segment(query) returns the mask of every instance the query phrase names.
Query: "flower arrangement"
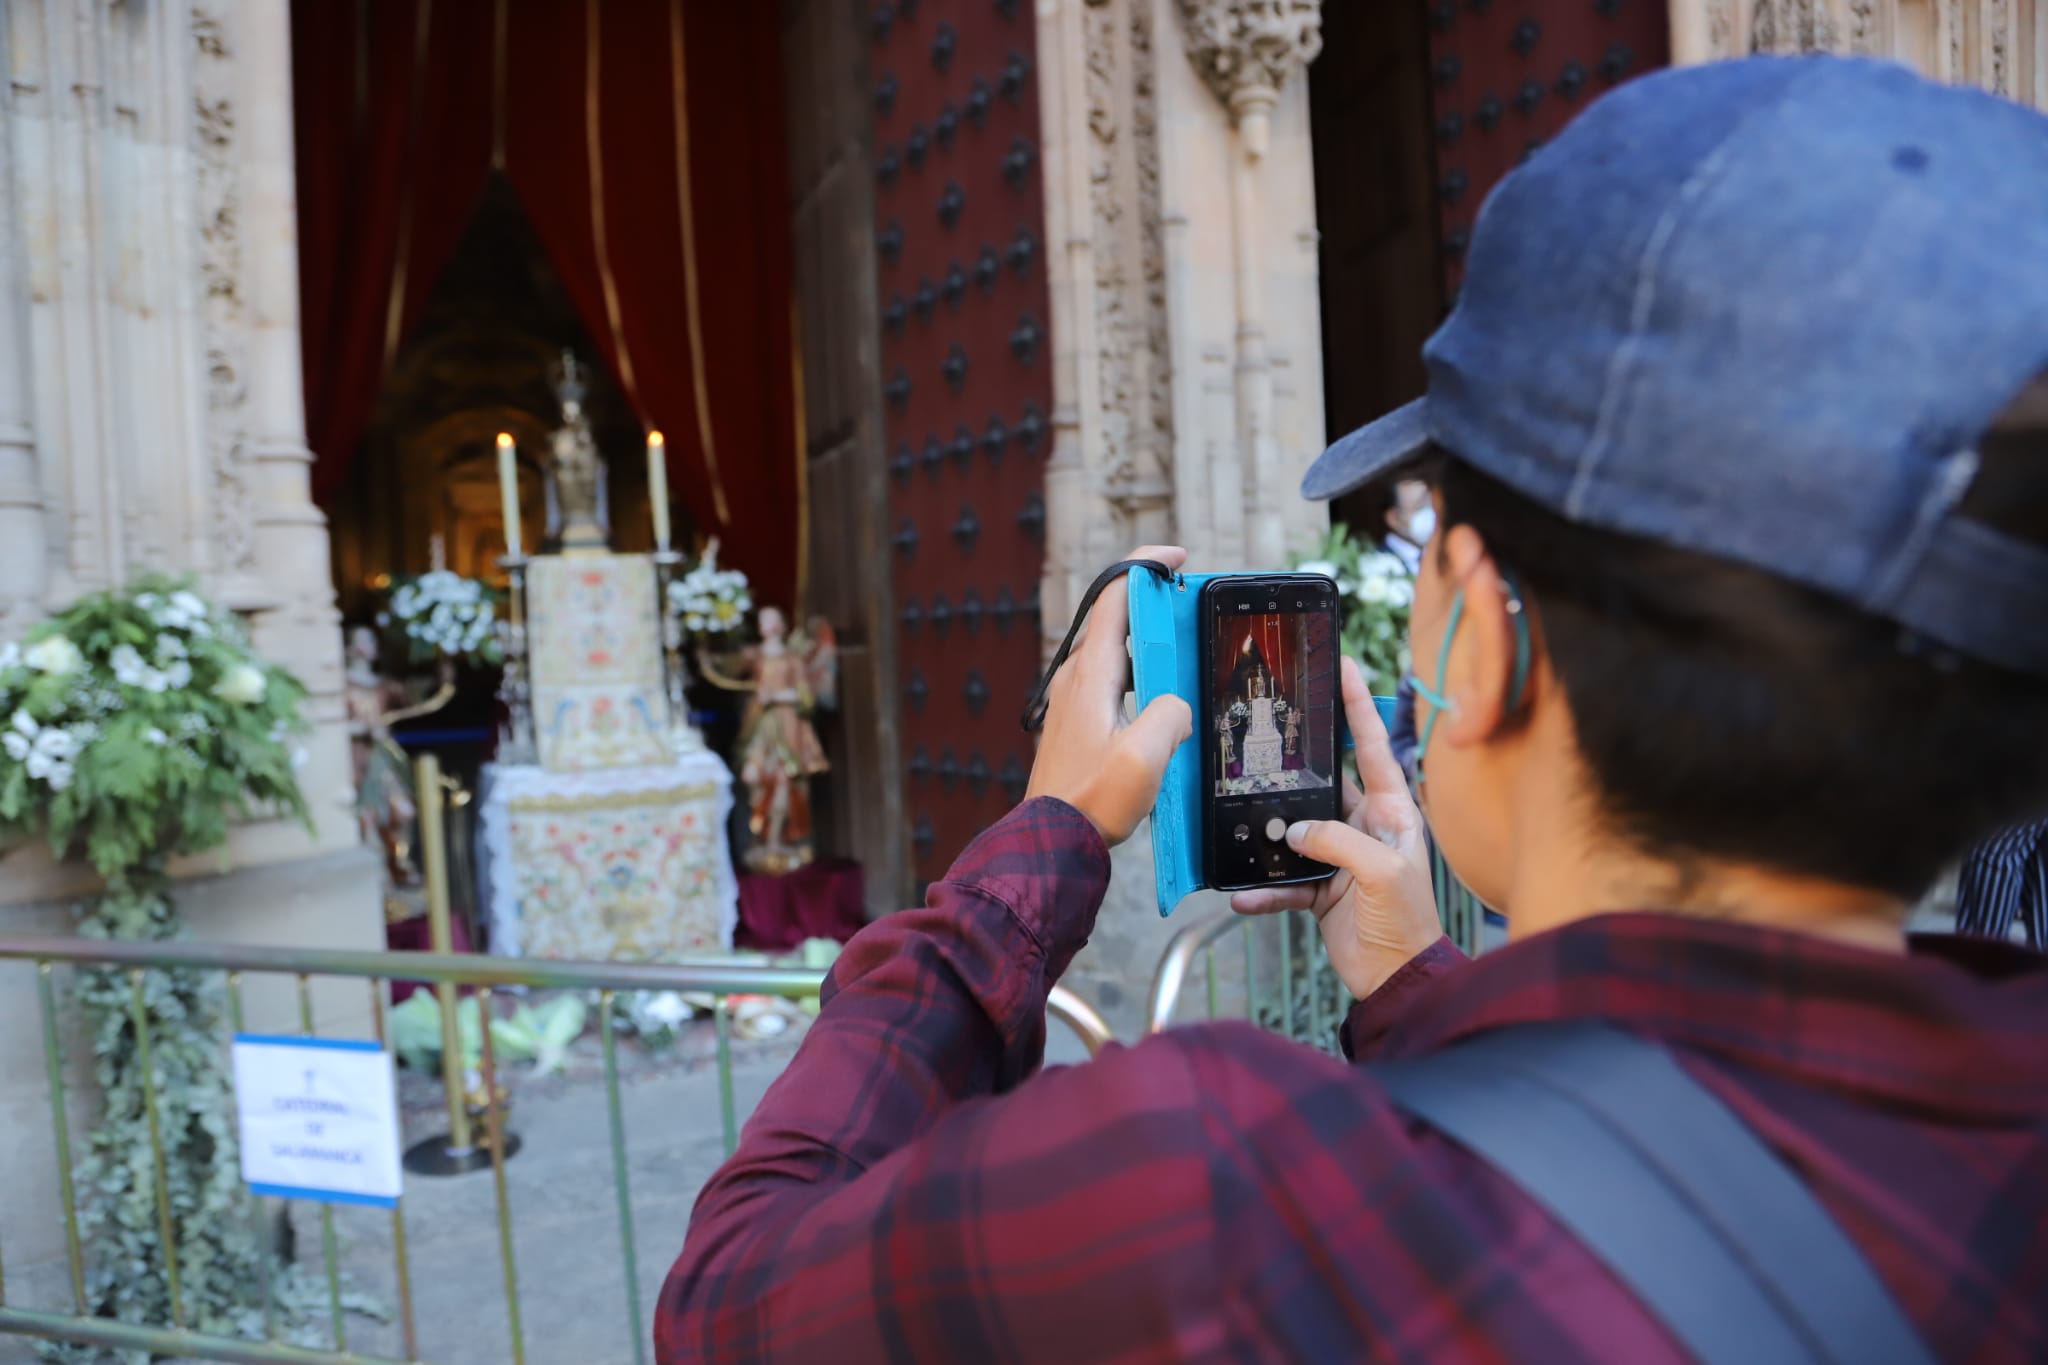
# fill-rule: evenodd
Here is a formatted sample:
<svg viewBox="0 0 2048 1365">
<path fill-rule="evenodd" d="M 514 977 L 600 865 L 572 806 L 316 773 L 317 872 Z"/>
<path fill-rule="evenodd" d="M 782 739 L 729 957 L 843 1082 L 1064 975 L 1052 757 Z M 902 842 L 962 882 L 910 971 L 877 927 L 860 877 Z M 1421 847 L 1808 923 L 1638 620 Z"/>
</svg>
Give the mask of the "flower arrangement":
<svg viewBox="0 0 2048 1365">
<path fill-rule="evenodd" d="M 715 542 L 694 567 L 668 585 L 668 604 L 670 612 L 680 618 L 685 630 L 696 637 L 728 636 L 743 629 L 753 606 L 749 583 L 743 571 L 718 568 Z"/>
<path fill-rule="evenodd" d="M 495 608 L 490 590 L 482 581 L 464 577 L 448 570 L 436 570 L 397 582 L 378 624 L 397 626 L 406 641 L 410 662 L 418 665 L 442 656 L 464 662 L 498 662 L 503 654 L 496 628 Z"/>
<path fill-rule="evenodd" d="M 214 847 L 225 840 L 229 819 L 261 806 L 305 815 L 293 771 L 304 755 L 289 744 L 304 693 L 297 681 L 257 659 L 239 622 L 184 587 L 157 581 L 126 594 L 96 593 L 33 630 L 25 644 L 0 644 L 0 836 L 44 833 L 59 857 L 81 852 L 100 874 L 115 882 L 176 855 Z"/>
<path fill-rule="evenodd" d="M 1413 579 L 1401 558 L 1368 542 L 1356 539 L 1346 526 L 1333 526 L 1313 553 L 1295 564 L 1296 571 L 1322 574 L 1336 581 L 1340 595 L 1343 651 L 1361 664 L 1368 684 L 1377 694 L 1392 694 L 1407 666 L 1407 635 L 1413 598 Z"/>
<path fill-rule="evenodd" d="M 105 880 L 105 890 L 79 916 L 83 935 L 112 939 L 169 939 L 183 932 L 169 894 L 169 860 L 224 844 L 232 819 L 262 810 L 308 816 L 296 782 L 301 684 L 256 655 L 240 622 L 181 583 L 149 578 L 122 592 L 94 593 L 31 630 L 25 642 L 0 645 L 0 837 L 44 836 L 59 857 L 83 857 Z M 299 1272 L 271 1267 L 253 1229 L 238 1172 L 231 1093 L 220 1041 L 225 1010 L 219 983 L 192 971 L 150 972 L 137 988 L 121 970 L 86 968 L 77 973 L 77 998 L 95 1056 L 101 1104 L 77 1170 L 88 1311 L 128 1321 L 163 1321 L 169 1312 L 168 1264 L 158 1231 L 157 1171 L 136 1159 L 160 1133 L 187 1326 L 242 1335 L 263 1323 L 262 1302 L 272 1296 L 286 1309 L 286 1333 L 299 1338 L 306 1323 Z M 144 1076 L 134 1026 L 139 1012 L 152 1038 L 153 1075 Z M 80 1359 L 87 1348 L 51 1347 L 45 1354 Z"/>
</svg>

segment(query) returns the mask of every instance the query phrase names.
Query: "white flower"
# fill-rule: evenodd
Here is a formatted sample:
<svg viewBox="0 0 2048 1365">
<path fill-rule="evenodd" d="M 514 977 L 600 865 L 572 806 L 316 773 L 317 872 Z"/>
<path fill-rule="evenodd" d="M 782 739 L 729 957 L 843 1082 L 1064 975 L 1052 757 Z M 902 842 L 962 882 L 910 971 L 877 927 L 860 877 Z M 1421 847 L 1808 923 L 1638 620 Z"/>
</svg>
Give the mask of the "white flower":
<svg viewBox="0 0 2048 1365">
<path fill-rule="evenodd" d="M 45 779 L 58 761 L 47 754 L 39 751 L 31 751 L 24 762 L 30 778 Z"/>
<path fill-rule="evenodd" d="M 204 600 L 188 590 L 180 590 L 173 593 L 170 600 L 173 608 L 192 618 L 203 619 L 207 614 L 207 605 Z"/>
<path fill-rule="evenodd" d="M 144 592 L 137 595 L 135 601 L 138 606 L 147 611 L 154 611 L 160 604 L 162 600 L 159 595 L 153 592 Z"/>
<path fill-rule="evenodd" d="M 1338 576 L 1338 567 L 1330 560 L 1310 560 L 1297 565 L 1297 572 L 1323 576 L 1335 580 Z"/>
<path fill-rule="evenodd" d="M 132 645 L 122 644 L 114 648 L 109 655 L 109 662 L 119 683 L 131 686 L 139 686 L 148 667 L 137 650 Z"/>
<path fill-rule="evenodd" d="M 68 762 L 58 762 L 52 764 L 47 775 L 47 781 L 53 791 L 61 791 L 68 788 L 74 778 L 74 766 Z"/>
<path fill-rule="evenodd" d="M 188 655 L 187 647 L 177 636 L 165 634 L 158 636 L 155 642 L 155 654 L 160 659 L 185 659 Z"/>
<path fill-rule="evenodd" d="M 44 754 L 53 760 L 62 761 L 70 758 L 77 752 L 78 742 L 69 731 L 55 726 L 48 726 L 37 736 L 33 746 L 35 752 Z"/>
<path fill-rule="evenodd" d="M 303 769 L 309 760 L 310 754 L 304 747 L 295 747 L 290 754 L 290 764 L 294 771 Z"/>
<path fill-rule="evenodd" d="M 143 736 L 146 741 L 153 746 L 162 747 L 169 743 L 169 737 L 164 731 L 154 726 L 145 729 Z"/>
<path fill-rule="evenodd" d="M 1388 581 L 1382 577 L 1368 576 L 1360 584 L 1357 590 L 1357 596 L 1361 602 L 1377 605 L 1386 604 L 1389 600 Z"/>
<path fill-rule="evenodd" d="M 171 687 L 183 688 L 189 685 L 192 677 L 192 667 L 188 661 L 182 658 L 176 660 L 161 675 Z"/>
<path fill-rule="evenodd" d="M 35 719 L 24 710 L 18 708 L 10 719 L 11 728 L 20 735 L 30 739 L 34 738 L 42 728 Z"/>
<path fill-rule="evenodd" d="M 235 704 L 252 704 L 262 700 L 268 684 L 261 670 L 244 662 L 231 667 L 213 687 L 213 695 Z"/>
<path fill-rule="evenodd" d="M 9 757 L 17 761 L 25 760 L 31 752 L 30 741 L 18 733 L 9 731 L 0 735 L 0 746 L 4 748 Z"/>
<path fill-rule="evenodd" d="M 640 1012 L 644 1021 L 673 1029 L 690 1016 L 691 1009 L 678 993 L 669 991 L 643 997 Z"/>
<path fill-rule="evenodd" d="M 73 726 L 71 732 L 76 741 L 81 745 L 88 744 L 98 738 L 100 731 L 97 725 L 89 721 L 84 721 Z"/>
<path fill-rule="evenodd" d="M 11 641 L 0 643 L 0 673 L 18 666 L 22 660 L 22 652 L 18 643 Z"/>
<path fill-rule="evenodd" d="M 23 654 L 24 661 L 32 668 L 45 674 L 66 675 L 79 671 L 84 665 L 83 653 L 69 639 L 61 635 L 51 635 L 28 647 Z"/>
</svg>

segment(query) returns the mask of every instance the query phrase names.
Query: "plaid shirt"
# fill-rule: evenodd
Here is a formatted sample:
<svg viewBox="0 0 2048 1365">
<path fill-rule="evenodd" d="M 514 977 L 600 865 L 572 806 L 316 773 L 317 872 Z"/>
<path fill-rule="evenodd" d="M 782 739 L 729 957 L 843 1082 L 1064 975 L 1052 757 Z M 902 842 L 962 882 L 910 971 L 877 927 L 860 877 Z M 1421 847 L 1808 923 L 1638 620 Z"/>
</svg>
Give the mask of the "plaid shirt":
<svg viewBox="0 0 2048 1365">
<path fill-rule="evenodd" d="M 969 847 L 925 907 L 875 922 L 845 947 L 817 1022 L 750 1122 L 739 1150 L 704 1190 L 657 1310 L 660 1361 L 1080 1362 L 1429 1360 L 1657 1362 L 1681 1358 L 1670 1337 L 1575 1240 L 1492 1169 L 1392 1107 L 1369 1072 L 1239 1023 L 1182 1028 L 1079 1067 L 1040 1071 L 1047 991 L 1084 941 L 1106 889 L 1108 854 L 1085 820 L 1056 801 L 1027 803 Z M 1946 1362 L 2048 1360 L 2048 972 L 2020 949 L 1952 940 L 1947 953 L 1973 953 L 1976 971 L 1926 954 L 1892 957 L 1756 927 L 1656 915 L 1592 918 L 1468 962 L 1443 941 L 1399 973 L 1345 1022 L 1346 1051 L 1364 1061 L 1418 1056 L 1497 1024 L 1596 1016 L 1666 1043 L 1807 1179 Z"/>
</svg>

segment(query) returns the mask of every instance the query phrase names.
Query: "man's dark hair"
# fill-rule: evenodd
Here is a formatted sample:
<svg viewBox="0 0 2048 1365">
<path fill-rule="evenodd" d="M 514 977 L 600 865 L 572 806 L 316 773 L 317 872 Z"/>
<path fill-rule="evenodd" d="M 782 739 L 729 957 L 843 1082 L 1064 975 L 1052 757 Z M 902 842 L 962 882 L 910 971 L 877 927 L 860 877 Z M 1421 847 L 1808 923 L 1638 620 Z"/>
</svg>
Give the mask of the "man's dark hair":
<svg viewBox="0 0 2048 1365">
<path fill-rule="evenodd" d="M 1445 452 L 1431 475 L 1442 493 L 1444 525 L 1470 524 L 1518 581 L 1566 698 L 1602 816 L 1620 836 L 1681 866 L 1704 857 L 1745 862 L 1912 898 L 1923 894 L 1947 866 L 1981 838 L 2048 809 L 2048 681 L 1956 657 L 1844 602 L 1748 567 L 1569 522 Z M 2006 533 L 2048 544 L 2048 401 L 2048 385 L 2037 385 L 1980 444 L 1982 471 L 1960 510 Z"/>
</svg>

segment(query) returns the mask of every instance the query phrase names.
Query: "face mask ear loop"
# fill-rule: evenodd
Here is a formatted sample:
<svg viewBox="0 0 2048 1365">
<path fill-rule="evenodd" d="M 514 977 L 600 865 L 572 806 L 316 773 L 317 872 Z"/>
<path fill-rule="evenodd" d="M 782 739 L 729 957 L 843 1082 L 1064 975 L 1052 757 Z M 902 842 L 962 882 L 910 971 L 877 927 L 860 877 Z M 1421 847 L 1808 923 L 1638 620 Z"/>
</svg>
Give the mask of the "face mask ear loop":
<svg viewBox="0 0 2048 1365">
<path fill-rule="evenodd" d="M 1446 682 L 1449 657 L 1465 607 L 1465 592 L 1461 587 L 1454 597 L 1447 619 L 1436 668 L 1437 685 L 1431 686 L 1414 673 L 1410 673 L 1410 682 L 1416 693 L 1430 704 L 1431 712 L 1417 745 L 1415 763 L 1418 782 L 1425 781 L 1423 762 L 1439 718 L 1446 712 L 1455 710 L 1455 702 L 1439 690 Z"/>
</svg>

